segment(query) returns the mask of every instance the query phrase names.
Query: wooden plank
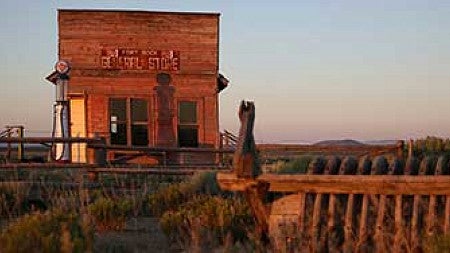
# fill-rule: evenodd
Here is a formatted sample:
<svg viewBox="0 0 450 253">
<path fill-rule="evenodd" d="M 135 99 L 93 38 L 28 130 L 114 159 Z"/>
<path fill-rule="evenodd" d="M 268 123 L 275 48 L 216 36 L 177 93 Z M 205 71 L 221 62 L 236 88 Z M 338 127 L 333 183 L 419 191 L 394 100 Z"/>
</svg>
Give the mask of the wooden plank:
<svg viewBox="0 0 450 253">
<path fill-rule="evenodd" d="M 318 245 L 319 238 L 320 232 L 320 217 L 322 198 L 322 194 L 318 193 L 315 197 L 313 212 L 312 224 L 310 234 L 311 239 L 310 244 L 310 248 L 311 252 L 319 252 Z"/>
<path fill-rule="evenodd" d="M 327 237 L 326 235 L 327 241 L 327 246 L 329 250 L 335 250 L 336 248 L 333 242 L 334 242 L 333 237 L 333 233 L 335 233 L 336 225 L 335 217 L 336 207 L 336 195 L 332 194 L 329 195 L 328 212 L 327 232 Z"/>
<path fill-rule="evenodd" d="M 413 204 L 413 208 L 411 222 L 411 230 L 410 243 L 412 251 L 413 252 L 418 249 L 420 248 L 419 241 L 420 237 L 419 236 L 419 228 L 418 224 L 419 220 L 419 207 L 421 200 L 421 196 L 419 195 L 414 195 Z"/>
<path fill-rule="evenodd" d="M 274 252 L 284 251 L 287 247 L 296 247 L 292 244 L 299 241 L 301 236 L 301 232 L 298 227 L 298 221 L 299 217 L 304 210 L 301 206 L 303 200 L 300 193 L 298 194 L 291 194 L 280 198 L 272 202 L 270 209 L 271 209 L 269 219 L 269 232 Z"/>
<path fill-rule="evenodd" d="M 88 146 L 90 148 L 104 148 L 108 150 L 132 151 L 149 152 L 166 152 L 189 153 L 233 153 L 236 151 L 233 149 L 228 149 L 204 148 L 172 147 L 155 147 L 135 146 L 131 147 L 119 145 L 105 145 L 98 143 L 89 143 Z"/>
<path fill-rule="evenodd" d="M 374 237 L 377 250 L 377 252 L 385 252 L 385 248 L 384 231 L 384 220 L 386 205 L 386 195 L 380 195 L 376 222 L 375 235 Z"/>
<path fill-rule="evenodd" d="M 336 201 L 336 195 L 332 194 L 331 193 L 329 197 L 328 212 L 328 221 L 327 225 L 329 232 L 334 229 L 335 225 L 335 219 Z"/>
<path fill-rule="evenodd" d="M 99 139 L 92 138 L 76 137 L 65 138 L 49 137 L 26 137 L 22 138 L 18 137 L 13 137 L 9 138 L 0 138 L 0 143 L 31 143 L 35 144 L 50 143 L 89 143 L 87 144 L 94 143 L 99 143 Z"/>
<path fill-rule="evenodd" d="M 267 246 L 270 241 L 268 233 L 269 231 L 269 223 L 268 225 L 269 217 L 264 206 L 263 199 L 268 189 L 268 185 L 260 182 L 260 183 L 248 187 L 244 193 L 245 198 L 249 204 L 253 214 L 256 220 L 256 231 L 259 241 L 264 244 L 261 246 Z"/>
<path fill-rule="evenodd" d="M 398 194 L 411 195 L 433 195 L 446 195 L 450 193 L 450 176 L 434 176 L 384 175 L 286 175 L 264 174 L 257 178 L 257 181 L 262 181 L 270 184 L 269 191 L 276 192 L 303 192 L 320 193 L 343 194 L 371 194 L 394 195 Z M 238 179 L 233 173 L 218 173 L 217 179 L 222 189 L 233 191 L 243 191 L 245 188 L 245 179 Z"/>
<path fill-rule="evenodd" d="M 224 149 L 208 148 L 190 148 L 168 147 L 155 147 L 135 146 L 131 147 L 120 145 L 108 145 L 102 144 L 100 139 L 94 138 L 75 137 L 65 138 L 39 137 L 26 137 L 22 138 L 14 137 L 9 138 L 0 138 L 0 143 L 27 143 L 32 144 L 55 143 L 87 143 L 89 148 L 102 148 L 110 150 L 132 151 L 153 152 L 175 152 L 198 153 L 232 153 L 236 150 L 228 148 Z"/>
<path fill-rule="evenodd" d="M 426 232 L 428 236 L 432 236 L 434 233 L 436 221 L 436 204 L 437 196 L 435 195 L 431 195 L 429 196 L 429 200 L 428 211 L 426 221 Z"/>
<path fill-rule="evenodd" d="M 449 234 L 450 232 L 450 195 L 446 195 L 445 198 L 446 198 L 445 205 L 445 211 L 444 216 L 445 214 L 444 221 L 444 232 L 445 234 Z"/>
<path fill-rule="evenodd" d="M 367 224 L 368 206 L 369 202 L 368 195 L 363 195 L 361 213 L 359 227 L 359 232 L 358 234 L 359 238 L 358 242 L 356 246 L 356 251 L 359 252 L 366 252 L 362 249 L 364 248 L 367 241 L 367 235 L 368 237 L 367 230 Z"/>
<path fill-rule="evenodd" d="M 401 252 L 404 241 L 405 236 L 403 227 L 402 208 L 402 195 L 396 195 L 395 198 L 394 222 L 395 224 L 395 232 L 394 239 L 393 252 Z"/>
<path fill-rule="evenodd" d="M 0 169 L 3 170 L 7 170 L 28 169 L 58 169 L 77 168 L 83 169 L 88 168 L 93 168 L 98 166 L 94 164 L 74 163 L 57 163 L 53 162 L 51 163 L 14 163 L 0 164 Z"/>
<path fill-rule="evenodd" d="M 353 252 L 353 218 L 354 198 L 354 194 L 349 194 L 348 198 L 346 211 L 345 215 L 344 234 L 345 241 L 344 242 L 344 252 Z"/>
<path fill-rule="evenodd" d="M 303 236 L 305 224 L 304 225 L 305 219 L 306 208 L 305 210 L 306 202 L 306 194 L 302 192 L 300 193 L 299 194 L 300 201 L 299 205 L 299 209 L 298 226 L 298 230 L 300 234 L 301 238 Z"/>
<path fill-rule="evenodd" d="M 97 168 L 95 169 L 89 169 L 88 172 L 94 173 L 115 174 L 134 174 L 165 175 L 191 175 L 199 171 L 195 170 L 186 170 L 188 169 L 181 170 L 159 169 L 144 169 L 122 168 Z"/>
</svg>

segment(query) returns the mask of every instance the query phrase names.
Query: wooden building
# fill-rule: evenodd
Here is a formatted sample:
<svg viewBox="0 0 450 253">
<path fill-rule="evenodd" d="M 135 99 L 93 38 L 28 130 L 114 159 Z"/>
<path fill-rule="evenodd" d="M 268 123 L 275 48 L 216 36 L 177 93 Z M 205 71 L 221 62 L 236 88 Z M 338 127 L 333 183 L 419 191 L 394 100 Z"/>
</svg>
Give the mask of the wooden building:
<svg viewBox="0 0 450 253">
<path fill-rule="evenodd" d="M 169 12 L 106 10 L 58 10 L 59 46 L 59 59 L 68 61 L 71 65 L 70 79 L 68 94 L 70 100 L 71 130 L 71 137 L 105 137 L 108 144 L 126 147 L 208 147 L 217 148 L 219 144 L 219 92 L 227 85 L 219 81 L 219 14 L 211 13 L 185 13 Z M 83 162 L 90 157 L 84 146 L 76 144 L 72 146 L 72 160 Z M 108 152 L 108 158 L 113 160 L 125 152 Z"/>
</svg>

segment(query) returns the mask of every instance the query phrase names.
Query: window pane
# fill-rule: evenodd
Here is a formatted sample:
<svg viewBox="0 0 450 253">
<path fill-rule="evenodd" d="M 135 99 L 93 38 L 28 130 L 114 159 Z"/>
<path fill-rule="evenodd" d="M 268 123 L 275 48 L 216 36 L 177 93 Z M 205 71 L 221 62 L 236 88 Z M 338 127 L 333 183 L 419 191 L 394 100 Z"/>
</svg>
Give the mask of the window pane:
<svg viewBox="0 0 450 253">
<path fill-rule="evenodd" d="M 198 131 L 196 126 L 179 126 L 178 129 L 178 138 L 179 146 L 182 147 L 197 147 L 198 145 Z"/>
<path fill-rule="evenodd" d="M 197 123 L 197 109 L 196 102 L 184 101 L 183 101 L 179 103 L 179 123 L 182 124 L 193 124 Z"/>
<path fill-rule="evenodd" d="M 113 118 L 119 121 L 126 121 L 126 99 L 110 99 L 110 115 L 112 120 Z"/>
<path fill-rule="evenodd" d="M 132 99 L 131 102 L 131 115 L 132 121 L 147 121 L 148 115 L 147 106 L 147 102 L 146 100 L 136 99 Z"/>
<path fill-rule="evenodd" d="M 131 129 L 132 133 L 132 145 L 140 145 L 144 146 L 148 145 L 148 132 L 147 125 L 132 125 Z"/>
<path fill-rule="evenodd" d="M 116 124 L 115 128 L 115 132 L 112 132 L 111 130 L 111 144 L 124 145 L 128 144 L 127 143 L 127 142 L 126 123 L 120 123 L 120 124 Z"/>
</svg>

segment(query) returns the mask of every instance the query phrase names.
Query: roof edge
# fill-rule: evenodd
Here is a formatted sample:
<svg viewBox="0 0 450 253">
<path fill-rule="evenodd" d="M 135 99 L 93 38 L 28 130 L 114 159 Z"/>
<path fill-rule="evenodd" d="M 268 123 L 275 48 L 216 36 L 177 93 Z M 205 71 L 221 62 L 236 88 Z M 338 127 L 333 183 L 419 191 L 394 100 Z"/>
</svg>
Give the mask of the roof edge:
<svg viewBox="0 0 450 253">
<path fill-rule="evenodd" d="M 171 15 L 169 14 L 188 15 L 207 15 L 220 16 L 221 14 L 222 13 L 208 12 L 193 12 L 173 11 L 156 11 L 137 9 L 57 9 L 58 13 L 63 12 L 122 12 L 126 13 L 131 12 L 148 13 L 161 14 L 166 14 Z"/>
</svg>

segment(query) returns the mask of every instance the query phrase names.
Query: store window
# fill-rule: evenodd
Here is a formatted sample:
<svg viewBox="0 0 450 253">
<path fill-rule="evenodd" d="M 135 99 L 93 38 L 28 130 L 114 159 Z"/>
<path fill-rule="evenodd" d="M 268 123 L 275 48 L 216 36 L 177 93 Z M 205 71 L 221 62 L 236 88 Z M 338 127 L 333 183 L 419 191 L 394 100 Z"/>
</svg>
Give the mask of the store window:
<svg viewBox="0 0 450 253">
<path fill-rule="evenodd" d="M 192 101 L 180 101 L 178 105 L 178 143 L 180 147 L 198 147 L 198 133 L 197 110 L 197 103 Z"/>
<path fill-rule="evenodd" d="M 140 99 L 131 99 L 131 139 L 132 145 L 144 146 L 148 145 L 148 112 L 147 101 Z"/>
<path fill-rule="evenodd" d="M 110 101 L 110 123 L 111 144 L 119 145 L 148 146 L 148 104 L 146 100 L 141 99 L 111 98 Z"/>
<path fill-rule="evenodd" d="M 127 119 L 126 106 L 127 102 L 126 99 L 110 99 L 110 113 L 111 125 L 110 129 L 111 135 L 111 144 L 126 145 L 127 143 Z"/>
</svg>

